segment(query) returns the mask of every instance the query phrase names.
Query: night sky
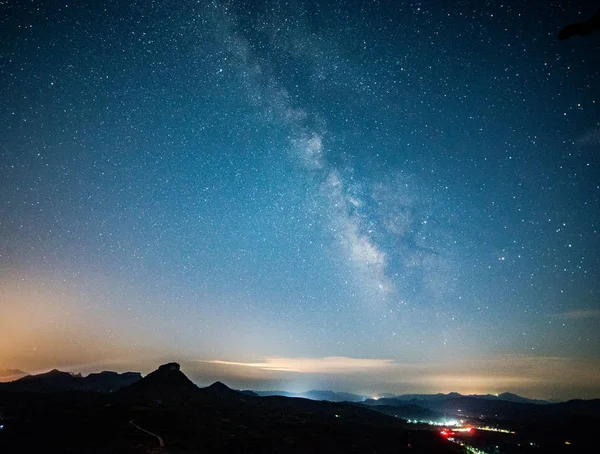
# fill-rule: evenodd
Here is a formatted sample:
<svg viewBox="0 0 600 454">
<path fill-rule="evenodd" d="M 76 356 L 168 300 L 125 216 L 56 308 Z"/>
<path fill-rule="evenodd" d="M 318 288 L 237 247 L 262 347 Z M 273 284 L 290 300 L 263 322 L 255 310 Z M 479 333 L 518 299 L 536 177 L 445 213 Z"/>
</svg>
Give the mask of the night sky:
<svg viewBox="0 0 600 454">
<path fill-rule="evenodd" d="M 198 384 L 218 379 L 239 388 L 304 390 L 316 388 L 375 394 L 385 392 L 514 392 L 540 398 L 600 397 L 600 34 L 556 40 L 562 26 L 590 18 L 600 6 L 581 1 L 229 1 L 44 1 L 2 0 L 0 8 L 0 367 L 37 371 L 154 370 L 162 361 L 177 360 Z"/>
</svg>

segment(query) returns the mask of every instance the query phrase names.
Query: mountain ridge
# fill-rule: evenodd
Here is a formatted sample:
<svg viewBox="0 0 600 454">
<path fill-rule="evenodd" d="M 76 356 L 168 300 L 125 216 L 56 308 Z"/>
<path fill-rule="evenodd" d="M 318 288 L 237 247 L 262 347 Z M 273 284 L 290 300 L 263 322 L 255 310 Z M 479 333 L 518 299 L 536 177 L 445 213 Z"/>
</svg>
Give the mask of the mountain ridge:
<svg viewBox="0 0 600 454">
<path fill-rule="evenodd" d="M 376 398 L 363 395 L 339 391 L 314 389 L 302 392 L 292 392 L 280 390 L 268 390 L 264 391 L 248 390 L 234 390 L 218 381 L 209 386 L 222 385 L 233 392 L 237 392 L 248 395 L 267 396 L 279 396 L 309 399 L 319 401 L 342 402 L 363 402 L 367 405 L 373 405 L 396 404 L 419 401 L 441 401 L 463 397 L 494 401 L 504 401 L 518 403 L 525 403 L 546 404 L 563 402 L 567 401 L 532 399 L 509 392 L 504 392 L 500 394 L 463 394 L 456 392 L 428 394 L 396 394 L 386 393 Z M 61 371 L 55 368 L 47 372 L 31 375 L 19 369 L 0 369 L 0 386 L 4 390 L 6 385 L 16 388 L 23 388 L 25 382 L 36 383 L 43 379 L 62 381 L 62 385 L 53 386 L 42 382 L 43 391 L 64 390 L 87 390 L 105 392 L 112 392 L 127 386 L 141 379 L 142 375 L 138 372 L 127 372 L 119 373 L 111 371 L 93 372 L 85 376 L 79 373 Z M 168 363 L 161 366 L 157 370 L 162 370 L 166 367 L 181 367 L 176 363 Z M 114 382 L 109 386 L 102 383 L 110 378 Z M 16 377 L 12 380 L 5 380 L 7 376 Z M 18 387 L 15 383 L 19 383 Z"/>
<path fill-rule="evenodd" d="M 546 404 L 551 401 L 526 398 L 513 393 L 507 392 L 500 394 L 463 394 L 456 392 L 428 394 L 401 394 L 397 395 L 388 393 L 382 394 L 381 397 L 370 397 L 352 393 L 327 390 L 313 390 L 302 392 L 291 392 L 279 390 L 256 391 L 250 390 L 246 390 L 243 392 L 252 392 L 260 396 L 278 396 L 302 398 L 307 398 L 313 400 L 325 400 L 333 402 L 362 402 L 369 403 L 378 401 L 380 405 L 391 400 L 406 402 L 410 402 L 414 400 L 435 401 L 449 400 L 454 398 L 467 397 L 490 400 L 499 400 L 512 402 Z"/>
<path fill-rule="evenodd" d="M 79 373 L 73 373 L 61 371 L 56 368 L 44 373 L 30 375 L 26 375 L 10 382 L 0 383 L 0 390 L 30 392 L 53 392 L 76 391 L 86 391 L 108 393 L 113 392 L 123 387 L 128 386 L 141 378 L 140 372 L 130 372 L 120 373 L 109 371 L 105 371 L 97 373 L 92 373 L 84 377 Z"/>
</svg>

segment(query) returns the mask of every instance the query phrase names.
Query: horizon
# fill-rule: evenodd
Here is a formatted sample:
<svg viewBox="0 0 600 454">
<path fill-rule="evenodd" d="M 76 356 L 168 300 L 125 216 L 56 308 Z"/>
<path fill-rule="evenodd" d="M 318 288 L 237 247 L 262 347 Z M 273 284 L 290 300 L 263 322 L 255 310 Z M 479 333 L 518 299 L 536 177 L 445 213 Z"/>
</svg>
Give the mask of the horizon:
<svg viewBox="0 0 600 454">
<path fill-rule="evenodd" d="M 128 369 L 122 367 L 110 368 L 109 366 L 97 368 L 85 366 L 79 368 L 75 366 L 57 367 L 32 371 L 26 371 L 19 369 L 0 369 L 0 374 L 7 371 L 19 371 L 28 376 L 43 374 L 56 370 L 73 375 L 80 375 L 85 378 L 91 374 L 105 372 L 130 373 L 140 373 L 142 378 L 157 370 L 160 365 L 174 362 L 180 364 L 182 372 L 194 383 L 200 387 L 207 387 L 215 383 L 220 382 L 235 390 L 243 391 L 272 392 L 282 392 L 300 396 L 302 394 L 314 391 L 321 392 L 346 393 L 377 400 L 386 397 L 416 394 L 429 395 L 458 393 L 462 396 L 499 396 L 503 394 L 510 394 L 531 400 L 539 400 L 553 403 L 579 399 L 588 400 L 600 399 L 599 395 L 582 396 L 577 394 L 564 394 L 568 397 L 532 395 L 508 389 L 501 390 L 497 387 L 494 391 L 480 389 L 471 391 L 465 390 L 435 388 L 423 388 L 414 384 L 410 385 L 402 391 L 391 391 L 381 387 L 377 392 L 352 388 L 342 388 L 335 386 L 335 381 L 320 381 L 315 378 L 313 382 L 317 387 L 301 383 L 311 383 L 311 380 L 301 379 L 275 379 L 271 381 L 249 381 L 225 375 L 221 376 L 214 373 L 208 375 L 209 379 L 199 371 L 193 369 L 193 364 L 198 361 L 168 361 L 162 360 L 154 369 L 145 367 L 140 370 Z M 6 380 L 0 375 L 0 383 L 5 383 L 19 379 Z M 319 387 L 318 383 L 330 383 L 329 387 Z M 244 383 L 253 384 L 253 386 L 243 386 Z M 275 387 L 269 386 L 269 382 L 277 385 Z M 186 366 L 192 370 L 186 373 Z"/>
<path fill-rule="evenodd" d="M 284 385 L 289 389 L 333 387 L 359 393 L 456 391 L 483 394 L 510 391 L 540 399 L 599 398 L 600 390 L 600 33 L 557 40 L 560 29 L 596 13 L 588 1 L 491 3 L 395 2 L 236 1 L 182 2 L 24 2 L 0 1 L 2 106 L 0 120 L 0 367 L 33 370 L 57 367 L 73 370 L 105 366 L 149 370 L 158 358 L 177 358 L 197 381 L 213 377 L 237 385 Z"/>
</svg>

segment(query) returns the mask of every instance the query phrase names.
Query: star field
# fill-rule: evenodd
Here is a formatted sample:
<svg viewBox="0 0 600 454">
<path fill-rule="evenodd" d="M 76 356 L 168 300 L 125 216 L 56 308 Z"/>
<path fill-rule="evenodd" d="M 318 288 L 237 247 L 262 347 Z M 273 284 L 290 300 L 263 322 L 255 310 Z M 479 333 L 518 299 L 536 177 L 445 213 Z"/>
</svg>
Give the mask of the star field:
<svg viewBox="0 0 600 454">
<path fill-rule="evenodd" d="M 557 41 L 562 26 L 591 17 L 596 10 L 583 2 L 394 2 L 160 2 L 20 2 L 0 1 L 0 295 L 0 367 L 26 369 L 144 368 L 153 359 L 168 358 L 195 364 L 199 382 L 219 373 L 237 386 L 326 386 L 354 392 L 453 391 L 520 392 L 533 397 L 599 397 L 600 328 L 600 34 Z"/>
</svg>

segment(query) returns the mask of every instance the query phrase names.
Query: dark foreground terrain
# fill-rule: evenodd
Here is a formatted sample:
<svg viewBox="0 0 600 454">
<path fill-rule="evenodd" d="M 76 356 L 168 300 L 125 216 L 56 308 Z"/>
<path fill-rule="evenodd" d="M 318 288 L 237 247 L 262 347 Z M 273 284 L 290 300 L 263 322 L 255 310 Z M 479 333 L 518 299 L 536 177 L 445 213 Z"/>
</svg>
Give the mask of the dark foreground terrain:
<svg viewBox="0 0 600 454">
<path fill-rule="evenodd" d="M 206 388 L 199 388 L 182 373 L 178 364 L 170 362 L 142 379 L 140 374 L 105 372 L 84 377 L 57 371 L 26 377 L 0 385 L 0 453 L 332 453 L 505 453 L 566 453 L 595 452 L 597 427 L 600 427 L 600 400 L 576 400 L 560 403 L 533 401 L 512 395 L 490 396 L 463 396 L 459 394 L 402 396 L 357 402 L 329 402 L 273 395 L 262 397 L 251 391 L 237 392 L 218 382 Z"/>
<path fill-rule="evenodd" d="M 340 403 L 322 402 L 282 397 L 261 397 L 235 392 L 219 382 L 203 390 L 188 380 L 176 364 L 168 364 L 133 384 L 113 393 L 74 391 L 50 392 L 17 391 L 3 388 L 0 392 L 0 453 L 192 453 L 241 452 L 319 453 L 340 452 L 363 453 L 440 453 L 463 452 L 463 448 L 443 439 L 434 431 L 407 426 L 402 420 L 359 406 Z"/>
</svg>

